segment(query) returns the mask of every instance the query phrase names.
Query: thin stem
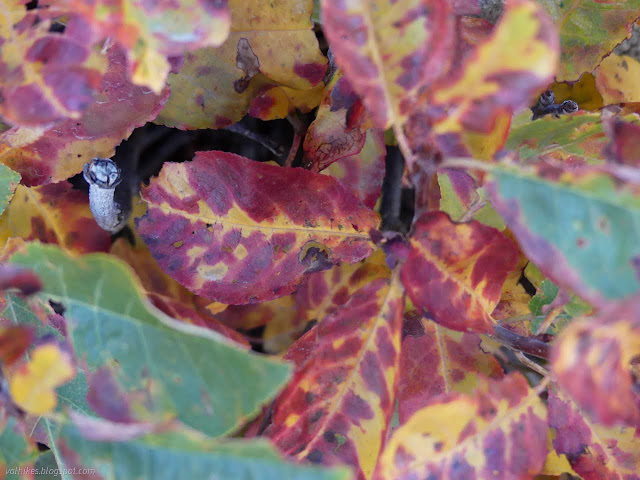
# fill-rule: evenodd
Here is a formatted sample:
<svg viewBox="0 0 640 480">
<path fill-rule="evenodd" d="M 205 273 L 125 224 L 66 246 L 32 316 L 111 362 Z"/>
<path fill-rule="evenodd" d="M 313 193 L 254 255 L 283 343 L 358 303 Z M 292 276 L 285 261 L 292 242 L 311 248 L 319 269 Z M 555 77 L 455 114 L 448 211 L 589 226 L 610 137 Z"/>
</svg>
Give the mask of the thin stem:
<svg viewBox="0 0 640 480">
<path fill-rule="evenodd" d="M 495 165 L 490 163 L 485 162 L 471 158 L 465 157 L 455 157 L 451 158 L 446 158 L 438 167 L 442 169 L 450 168 L 454 168 L 475 169 L 485 171 L 491 171 L 495 169 Z"/>
<path fill-rule="evenodd" d="M 295 158 L 297 154 L 303 137 L 299 133 L 294 133 L 294 137 L 292 141 L 292 144 L 284 164 L 285 167 L 291 167 Z"/>
<path fill-rule="evenodd" d="M 286 152 L 286 148 L 266 136 L 253 131 L 237 123 L 226 127 L 226 130 L 230 131 L 248 138 L 261 145 L 278 157 L 282 157 Z"/>
<path fill-rule="evenodd" d="M 460 223 L 464 223 L 470 221 L 476 213 L 486 205 L 486 199 L 479 198 L 471 205 L 467 211 L 458 221 Z"/>
<path fill-rule="evenodd" d="M 515 351 L 514 353 L 516 357 L 521 363 L 529 368 L 534 371 L 540 374 L 544 377 L 548 376 L 549 372 L 543 367 L 537 363 L 528 358 L 525 354 L 519 351 Z"/>
<path fill-rule="evenodd" d="M 536 336 L 547 331 L 547 330 L 556 319 L 559 315 L 564 309 L 564 305 L 562 305 L 554 308 L 550 311 L 535 333 Z"/>
</svg>

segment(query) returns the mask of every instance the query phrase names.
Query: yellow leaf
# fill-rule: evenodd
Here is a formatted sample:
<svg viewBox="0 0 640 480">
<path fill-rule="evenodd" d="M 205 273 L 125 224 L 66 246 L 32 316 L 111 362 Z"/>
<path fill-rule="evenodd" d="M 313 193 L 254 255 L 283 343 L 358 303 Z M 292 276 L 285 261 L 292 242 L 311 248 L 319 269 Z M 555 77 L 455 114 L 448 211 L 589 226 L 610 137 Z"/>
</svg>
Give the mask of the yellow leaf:
<svg viewBox="0 0 640 480">
<path fill-rule="evenodd" d="M 10 392 L 15 403 L 21 408 L 30 414 L 41 415 L 51 411 L 57 406 L 57 397 L 54 389 L 75 377 L 75 369 L 68 353 L 64 352 L 57 344 L 49 343 L 35 348 L 28 363 L 14 373 L 10 379 Z"/>
<path fill-rule="evenodd" d="M 611 104 L 635 102 L 640 102 L 640 84 L 637 82 L 640 77 L 640 62 L 632 57 L 626 56 L 608 55 L 601 63 L 595 71 L 595 80 L 598 90 L 602 96 L 605 105 Z"/>
</svg>

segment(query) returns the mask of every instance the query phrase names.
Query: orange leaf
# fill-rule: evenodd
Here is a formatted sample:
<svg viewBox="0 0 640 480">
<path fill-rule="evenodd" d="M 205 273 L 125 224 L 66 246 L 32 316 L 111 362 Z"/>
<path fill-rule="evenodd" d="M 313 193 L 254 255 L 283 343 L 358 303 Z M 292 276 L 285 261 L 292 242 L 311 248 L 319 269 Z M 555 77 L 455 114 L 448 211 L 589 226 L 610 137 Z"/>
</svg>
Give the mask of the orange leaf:
<svg viewBox="0 0 640 480">
<path fill-rule="evenodd" d="M 275 402 L 273 422 L 267 433 L 282 451 L 297 458 L 330 465 L 342 463 L 358 468 L 360 478 L 370 478 L 380 451 L 393 410 L 399 357 L 403 292 L 396 275 L 391 281 L 379 279 L 362 288 L 336 313 L 326 318 L 292 346 L 291 351 L 300 356 L 293 381 Z M 300 352 L 299 344 L 306 347 Z M 314 343 L 316 348 L 308 352 Z"/>
<path fill-rule="evenodd" d="M 31 354 L 29 362 L 12 374 L 9 380 L 10 392 L 15 403 L 30 414 L 41 415 L 49 412 L 54 409 L 57 403 L 55 388 L 67 382 L 75 376 L 75 368 L 69 354 L 63 350 L 55 343 L 46 343 L 35 348 Z"/>
<path fill-rule="evenodd" d="M 517 479 L 528 479 L 541 470 L 547 453 L 547 408 L 520 373 L 514 373 L 499 381 L 489 381 L 478 386 L 472 396 L 452 394 L 442 396 L 429 405 L 418 411 L 403 425 L 394 432 L 381 457 L 374 478 L 378 480 L 406 480 L 418 478 L 426 478 L 436 480 L 471 478 L 486 479 L 500 478 Z"/>
</svg>

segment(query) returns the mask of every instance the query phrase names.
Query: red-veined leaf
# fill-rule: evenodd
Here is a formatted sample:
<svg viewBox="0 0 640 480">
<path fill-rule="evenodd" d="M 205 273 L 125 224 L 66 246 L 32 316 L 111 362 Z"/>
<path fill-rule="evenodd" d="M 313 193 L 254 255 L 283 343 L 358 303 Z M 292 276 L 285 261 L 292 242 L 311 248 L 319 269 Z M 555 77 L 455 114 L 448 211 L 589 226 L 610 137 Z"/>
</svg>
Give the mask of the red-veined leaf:
<svg viewBox="0 0 640 480">
<path fill-rule="evenodd" d="M 306 345 L 315 338 L 316 347 L 299 364 L 293 380 L 276 401 L 273 416 L 273 423 L 268 431 L 270 437 L 283 452 L 309 461 L 331 465 L 339 463 L 350 465 L 357 469 L 360 478 L 370 478 L 376 463 L 394 407 L 395 387 L 398 369 L 403 301 L 403 291 L 396 274 L 391 281 L 379 279 L 362 288 L 341 308 L 300 339 Z"/>
<path fill-rule="evenodd" d="M 411 246 L 409 256 L 402 270 L 402 280 L 409 296 L 416 307 L 427 310 L 435 321 L 448 328 L 461 331 L 491 332 L 495 322 L 491 314 L 499 302 L 501 290 L 508 274 L 516 268 L 518 251 L 514 243 L 498 230 L 475 221 L 459 224 L 453 223 L 445 212 L 431 212 L 422 215 L 414 225 L 414 232 L 410 241 Z"/>
<path fill-rule="evenodd" d="M 553 370 L 559 386 L 569 394 L 586 414 L 605 425 L 622 424 L 632 426 L 640 426 L 640 394 L 638 390 L 637 377 L 634 369 L 640 358 L 640 319 L 638 315 L 640 304 L 636 298 L 625 302 L 614 304 L 600 312 L 597 318 L 574 322 L 561 333 L 554 345 L 551 358 Z"/>
<path fill-rule="evenodd" d="M 470 478 L 485 479 L 501 478 L 510 479 L 528 479 L 541 470 L 547 453 L 547 408 L 520 373 L 513 373 L 501 380 L 482 382 L 472 395 L 452 394 L 442 396 L 414 414 L 407 422 L 396 430 L 389 441 L 380 459 L 375 478 L 379 480 L 403 480 L 422 478 L 437 480 Z"/>
<path fill-rule="evenodd" d="M 360 261 L 372 252 L 368 231 L 378 226 L 378 216 L 361 203 L 334 179 L 304 170 L 261 164 L 233 154 L 213 151 L 198 153 L 192 162 L 178 164 L 166 163 L 160 174 L 141 194 L 149 206 L 147 214 L 138 221 L 139 232 L 163 270 L 194 293 L 225 303 L 238 304 L 265 301 L 291 293 L 301 281 L 305 273 L 327 269 L 335 263 Z"/>
</svg>

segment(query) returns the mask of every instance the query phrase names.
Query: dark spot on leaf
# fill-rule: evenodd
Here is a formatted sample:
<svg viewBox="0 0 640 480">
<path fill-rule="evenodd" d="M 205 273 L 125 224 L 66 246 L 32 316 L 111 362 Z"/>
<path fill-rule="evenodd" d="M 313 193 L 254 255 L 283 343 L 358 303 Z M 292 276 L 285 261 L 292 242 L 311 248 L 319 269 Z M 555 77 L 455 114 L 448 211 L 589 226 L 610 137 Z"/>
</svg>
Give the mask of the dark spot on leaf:
<svg viewBox="0 0 640 480">
<path fill-rule="evenodd" d="M 323 458 L 323 453 L 317 449 L 314 449 L 306 458 L 309 462 L 316 463 L 321 463 Z"/>
<path fill-rule="evenodd" d="M 315 423 L 317 421 L 323 416 L 324 412 L 323 410 L 319 410 L 310 415 L 309 420 L 311 423 Z"/>
</svg>

